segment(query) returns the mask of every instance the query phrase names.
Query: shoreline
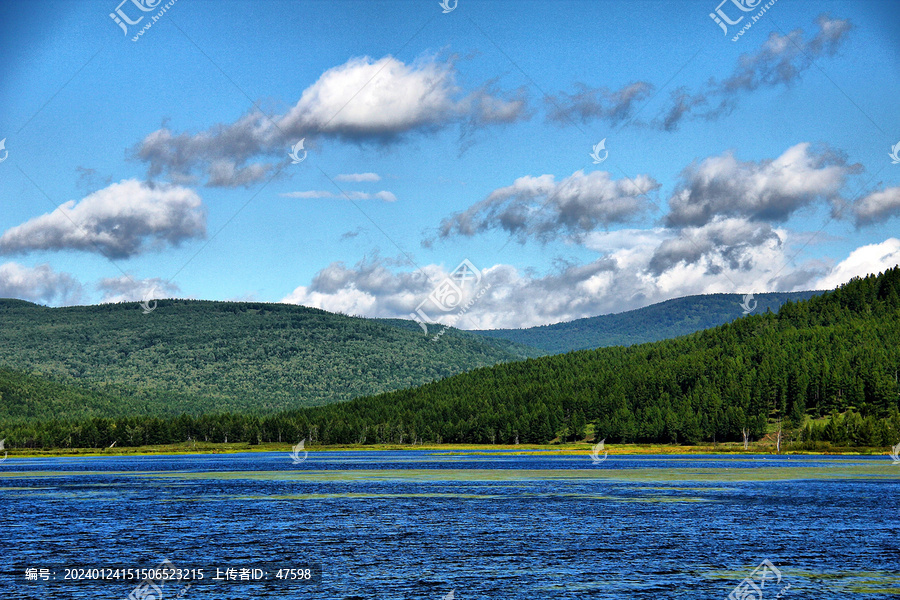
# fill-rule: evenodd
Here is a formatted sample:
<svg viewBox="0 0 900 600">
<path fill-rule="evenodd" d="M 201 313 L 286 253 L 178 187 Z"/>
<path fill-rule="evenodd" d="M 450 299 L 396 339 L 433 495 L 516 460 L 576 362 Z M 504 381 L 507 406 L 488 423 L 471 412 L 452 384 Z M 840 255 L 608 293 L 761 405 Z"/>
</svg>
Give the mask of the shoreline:
<svg viewBox="0 0 900 600">
<path fill-rule="evenodd" d="M 103 448 L 8 449 L 8 458 L 30 458 L 53 457 L 59 458 L 92 457 L 148 456 L 212 454 L 232 454 L 252 452 L 280 452 L 291 453 L 292 445 L 287 443 L 250 444 L 246 443 L 186 443 L 133 447 Z M 772 444 L 751 444 L 746 451 L 741 443 L 690 446 L 655 444 L 607 444 L 605 450 L 611 455 L 753 455 L 789 456 L 793 455 L 890 456 L 889 447 L 837 447 L 818 450 L 786 449 L 777 454 Z M 591 455 L 592 444 L 584 442 L 564 444 L 483 445 L 475 444 L 425 444 L 421 445 L 369 444 L 310 446 L 304 449 L 310 453 L 352 451 L 428 451 L 446 454 L 488 455 L 497 454 L 528 455 Z"/>
</svg>

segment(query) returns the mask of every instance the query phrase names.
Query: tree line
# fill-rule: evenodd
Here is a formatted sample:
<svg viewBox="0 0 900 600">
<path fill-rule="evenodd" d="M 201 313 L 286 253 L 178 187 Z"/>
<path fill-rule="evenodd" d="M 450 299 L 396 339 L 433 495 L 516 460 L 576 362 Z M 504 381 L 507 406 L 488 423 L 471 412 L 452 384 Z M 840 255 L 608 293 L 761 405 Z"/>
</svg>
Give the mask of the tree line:
<svg viewBox="0 0 900 600">
<path fill-rule="evenodd" d="M 308 440 L 310 444 L 385 443 L 536 443 L 582 439 L 591 423 L 596 436 L 611 442 L 694 443 L 763 438 L 778 426 L 786 438 L 807 442 L 826 441 L 840 444 L 881 446 L 900 442 L 900 385 L 900 267 L 879 275 L 855 279 L 838 289 L 801 302 L 784 304 L 777 314 L 752 315 L 716 328 L 676 339 L 634 346 L 582 351 L 485 367 L 420 386 L 334 404 L 260 415 L 233 412 L 200 416 L 96 418 L 67 421 L 0 423 L 0 431 L 10 447 L 99 447 L 116 442 L 121 445 L 172 443 L 193 440 L 260 443 Z"/>
</svg>

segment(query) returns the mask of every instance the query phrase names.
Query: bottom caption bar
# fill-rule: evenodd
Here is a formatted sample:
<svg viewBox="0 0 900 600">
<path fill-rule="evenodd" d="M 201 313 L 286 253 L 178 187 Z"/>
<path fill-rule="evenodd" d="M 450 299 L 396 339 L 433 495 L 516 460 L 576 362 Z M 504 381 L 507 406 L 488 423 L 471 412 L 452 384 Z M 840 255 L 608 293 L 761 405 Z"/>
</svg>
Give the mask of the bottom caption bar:
<svg viewBox="0 0 900 600">
<path fill-rule="evenodd" d="M 229 562 L 213 566 L 183 566 L 166 559 L 151 567 L 131 567 L 123 565 L 61 566 L 21 565 L 12 567 L 13 580 L 19 585 L 109 583 L 124 585 L 133 584 L 134 589 L 124 595 L 127 600 L 159 600 L 163 598 L 179 598 L 192 586 L 235 584 L 254 585 L 269 584 L 307 585 L 321 583 L 322 573 L 321 564 L 302 561 L 281 560 L 249 563 Z"/>
</svg>

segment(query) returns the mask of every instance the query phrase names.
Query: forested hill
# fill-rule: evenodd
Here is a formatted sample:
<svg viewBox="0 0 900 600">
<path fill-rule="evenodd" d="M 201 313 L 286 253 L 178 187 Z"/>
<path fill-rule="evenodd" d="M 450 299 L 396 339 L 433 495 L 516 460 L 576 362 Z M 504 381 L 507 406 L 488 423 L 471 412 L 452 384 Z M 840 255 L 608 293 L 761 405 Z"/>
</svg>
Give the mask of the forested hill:
<svg viewBox="0 0 900 600">
<path fill-rule="evenodd" d="M 123 399 L 112 394 L 86 390 L 77 386 L 64 384 L 4 367 L 0 367 L 0 421 L 17 422 L 31 421 L 50 417 L 93 416 L 98 417 L 123 415 L 122 407 L 126 404 Z M 0 433 L 0 439 L 5 437 Z"/>
<path fill-rule="evenodd" d="M 673 338 L 725 324 L 744 315 L 744 296 L 739 294 L 711 294 L 682 297 L 626 312 L 579 319 L 568 322 L 522 329 L 477 330 L 473 332 L 484 336 L 508 340 L 543 350 L 550 354 L 620 345 L 625 346 Z M 757 294 L 746 304 L 754 313 L 763 314 L 768 311 L 777 312 L 784 303 L 801 301 L 823 292 L 820 291 L 804 291 L 802 292 Z"/>
<path fill-rule="evenodd" d="M 145 315 L 136 303 L 58 308 L 48 308 L 17 300 L 0 300 L 0 365 L 105 394 L 108 415 L 159 415 L 234 410 L 260 413 L 351 399 L 357 396 L 410 387 L 479 367 L 539 354 L 504 340 L 491 340 L 450 330 L 436 342 L 417 328 L 406 330 L 368 319 L 354 318 L 300 306 L 262 303 L 161 300 L 154 311 Z M 85 412 L 81 402 L 74 402 L 61 413 L 62 404 L 47 400 L 44 409 L 30 408 L 46 418 L 96 415 L 98 411 Z"/>
<path fill-rule="evenodd" d="M 545 442 L 559 436 L 571 439 L 582 437 L 586 423 L 593 422 L 598 436 L 612 442 L 687 442 L 739 440 L 744 427 L 757 439 L 778 419 L 787 435 L 801 435 L 800 427 L 810 418 L 847 411 L 846 417 L 832 419 L 831 431 L 805 430 L 808 436 L 876 445 L 898 442 L 900 431 L 898 373 L 900 369 L 900 266 L 878 276 L 856 279 L 836 290 L 798 303 L 787 302 L 777 314 L 755 314 L 710 330 L 675 339 L 641 345 L 574 352 L 485 368 L 419 387 L 286 415 L 278 423 L 293 423 L 297 432 L 322 442 L 392 441 L 407 440 L 492 443 Z"/>
<path fill-rule="evenodd" d="M 596 438 L 614 442 L 670 442 L 739 441 L 745 428 L 751 440 L 770 434 L 779 423 L 786 439 L 814 443 L 824 440 L 842 445 L 883 446 L 900 442 L 900 386 L 900 267 L 880 275 L 854 280 L 837 290 L 797 303 L 786 303 L 777 314 L 755 314 L 715 328 L 675 339 L 633 346 L 574 352 L 481 368 L 418 387 L 340 403 L 267 415 L 223 413 L 160 419 L 151 417 L 97 418 L 65 422 L 33 421 L 23 424 L 0 418 L 0 434 L 10 447 L 139 445 L 193 441 L 294 442 L 306 438 L 309 443 L 412 443 L 431 442 L 506 443 L 581 439 L 592 422 Z M 285 324 L 290 320 L 282 314 L 278 322 Z"/>
</svg>

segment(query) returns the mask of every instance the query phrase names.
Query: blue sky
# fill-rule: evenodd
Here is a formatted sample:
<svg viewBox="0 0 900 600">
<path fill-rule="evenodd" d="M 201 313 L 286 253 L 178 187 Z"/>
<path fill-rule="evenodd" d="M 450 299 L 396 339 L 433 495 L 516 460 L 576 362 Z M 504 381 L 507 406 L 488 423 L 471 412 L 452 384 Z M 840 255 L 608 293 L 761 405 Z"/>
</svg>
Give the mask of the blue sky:
<svg viewBox="0 0 900 600">
<path fill-rule="evenodd" d="M 487 289 L 456 324 L 462 328 L 530 326 L 625 310 L 683 295 L 718 292 L 755 293 L 833 287 L 851 278 L 899 264 L 900 168 L 889 155 L 900 139 L 900 32 L 896 2 L 776 0 L 769 8 L 760 0 L 661 2 L 493 2 L 461 0 L 446 14 L 437 0 L 386 2 L 130 0 L 118 2 L 7 2 L 0 5 L 0 139 L 6 140 L 0 164 L 0 295 L 54 305 L 139 300 L 148 296 L 293 302 L 363 316 L 408 317 L 464 258 L 474 265 Z M 294 165 L 287 153 L 302 138 L 306 158 Z M 733 22 L 725 34 L 710 16 L 717 8 Z M 124 30 L 109 16 L 117 11 L 135 24 Z M 595 164 L 589 153 L 604 138 L 603 161 Z M 429 306 L 426 313 L 448 317 L 448 307 Z"/>
</svg>

